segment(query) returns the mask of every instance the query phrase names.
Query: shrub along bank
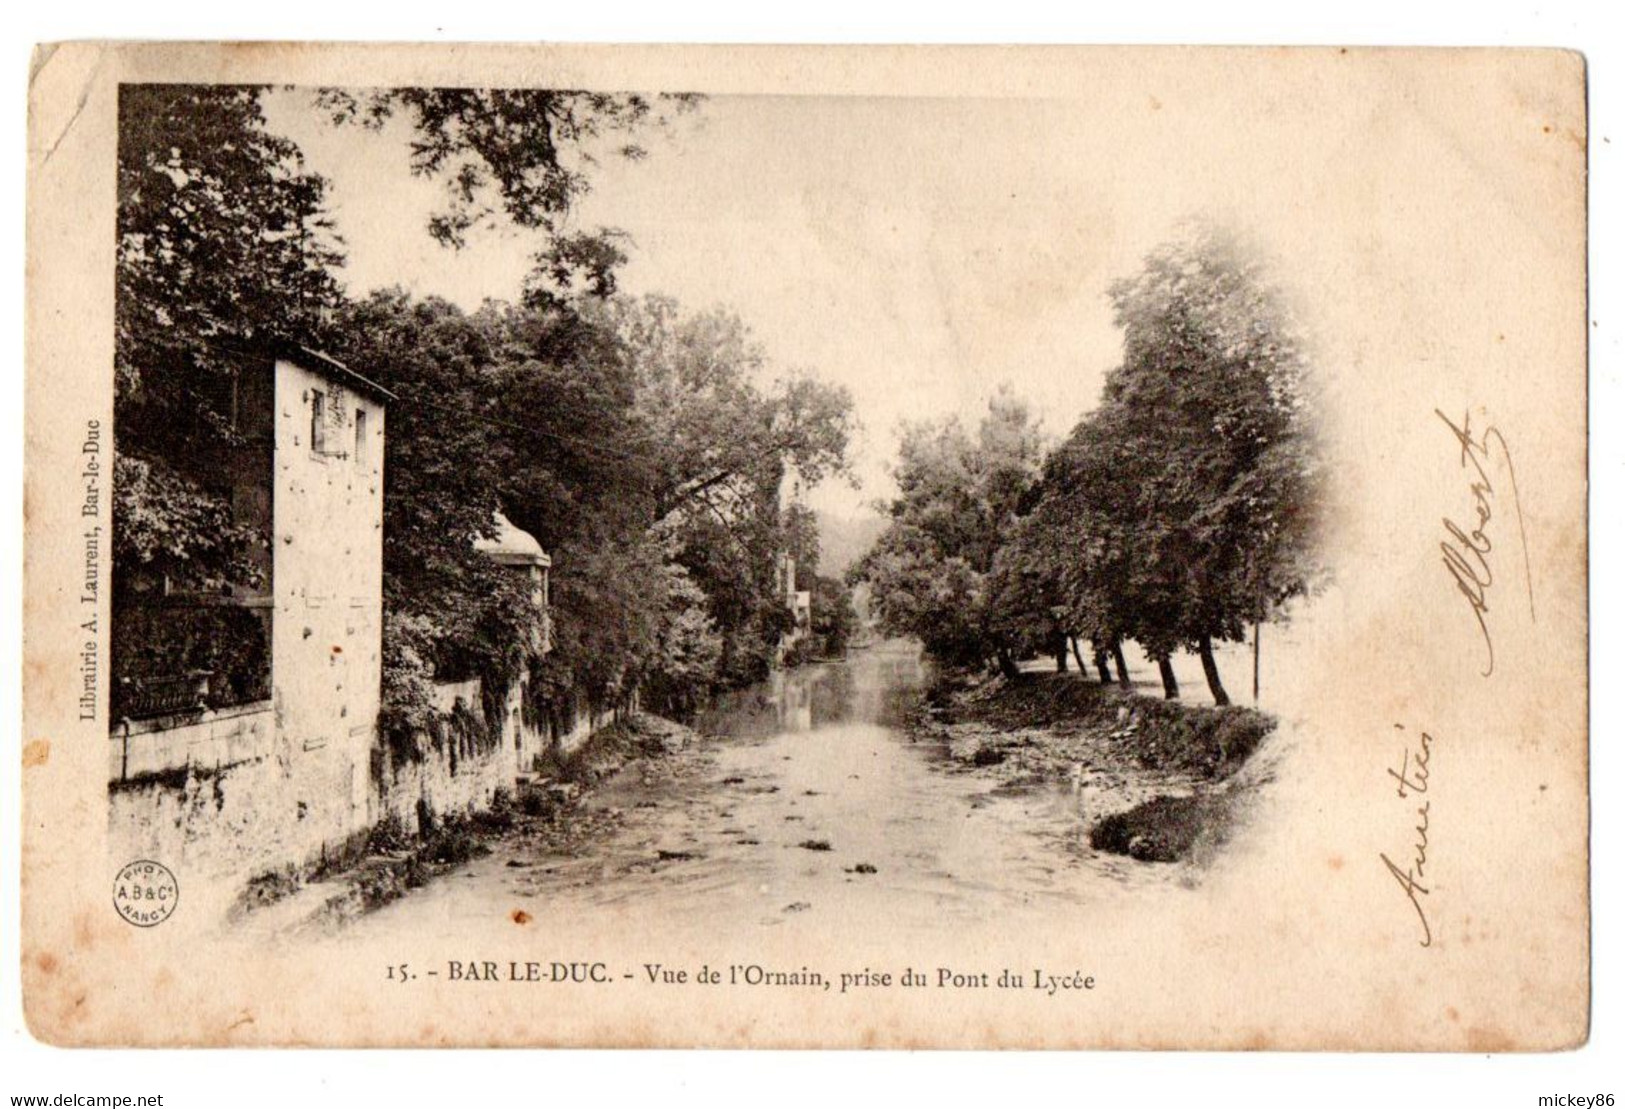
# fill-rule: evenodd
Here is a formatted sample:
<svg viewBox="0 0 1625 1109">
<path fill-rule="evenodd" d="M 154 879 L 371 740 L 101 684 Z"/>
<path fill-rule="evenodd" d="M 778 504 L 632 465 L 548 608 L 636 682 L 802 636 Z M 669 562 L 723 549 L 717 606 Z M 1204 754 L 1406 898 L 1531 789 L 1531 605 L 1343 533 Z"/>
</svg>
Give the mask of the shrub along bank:
<svg viewBox="0 0 1625 1109">
<path fill-rule="evenodd" d="M 1090 825 L 1089 844 L 1096 850 L 1126 855 L 1152 863 L 1199 857 L 1225 839 L 1240 791 L 1234 788 L 1237 774 L 1277 724 L 1273 717 L 1249 708 L 1193 706 L 1131 694 L 1066 673 L 979 679 L 958 674 L 939 680 L 926 697 L 915 723 L 917 733 L 940 740 L 953 759 L 997 776 L 1012 786 L 1069 785 Z"/>
</svg>

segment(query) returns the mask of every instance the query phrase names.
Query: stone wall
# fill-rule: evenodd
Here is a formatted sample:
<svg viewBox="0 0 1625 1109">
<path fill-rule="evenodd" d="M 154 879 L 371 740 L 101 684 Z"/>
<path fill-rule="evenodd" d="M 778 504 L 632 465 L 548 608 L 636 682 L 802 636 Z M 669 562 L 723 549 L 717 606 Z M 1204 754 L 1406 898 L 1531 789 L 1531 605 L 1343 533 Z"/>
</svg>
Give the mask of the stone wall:
<svg viewBox="0 0 1625 1109">
<path fill-rule="evenodd" d="M 210 915 L 221 913 L 249 878 L 267 871 L 304 868 L 351 852 L 366 833 L 344 800 L 351 768 L 320 752 L 296 751 L 276 725 L 274 710 L 264 704 L 223 711 L 207 719 L 168 728 L 134 725 L 127 736 L 121 728 L 110 737 L 109 846 L 121 860 L 157 859 L 175 871 L 197 911 Z"/>
<path fill-rule="evenodd" d="M 437 735 L 418 735 L 418 756 L 384 770 L 373 798 L 373 823 L 392 815 L 409 831 L 419 830 L 420 814 L 426 810 L 438 818 L 471 814 L 489 807 L 498 791 L 514 792 L 518 783 L 536 775 L 539 762 L 549 755 L 567 756 L 580 748 L 594 733 L 616 722 L 637 705 L 635 697 L 625 709 L 593 708 L 584 694 L 577 694 L 573 713 L 564 713 L 565 728 L 555 723 L 528 724 L 523 711 L 524 684 L 516 683 L 509 691 L 501 718 L 493 722 L 484 721 L 479 679 L 439 684 L 435 688 L 435 702 L 444 722 Z M 478 739 L 460 733 L 455 721 L 461 712 L 475 714 L 488 731 Z"/>
<path fill-rule="evenodd" d="M 271 702 L 264 701 L 178 718 L 166 717 L 115 724 L 109 737 L 109 781 L 116 784 L 198 767 L 218 771 L 263 758 L 271 752 L 274 727 L 274 715 Z"/>
<path fill-rule="evenodd" d="M 563 726 L 553 725 L 552 736 L 557 745 L 559 753 L 566 756 L 575 752 L 595 733 L 612 724 L 623 715 L 623 711 L 613 706 L 593 706 L 584 693 L 578 691 L 574 698 L 573 711 L 564 714 Z M 627 706 L 632 709 L 637 708 L 635 696 Z"/>
<path fill-rule="evenodd" d="M 483 721 L 480 680 L 472 679 L 462 682 L 437 683 L 434 700 L 443 720 L 434 733 L 416 736 L 418 755 L 384 768 L 375 786 L 372 802 L 372 823 L 393 817 L 409 832 L 421 831 L 421 818 L 427 813 L 438 819 L 450 816 L 464 816 L 489 808 L 498 791 L 512 792 L 515 785 L 514 753 L 501 734 L 480 736 L 459 723 L 459 717 Z"/>
<path fill-rule="evenodd" d="M 345 857 L 360 847 L 376 824 L 392 815 L 407 832 L 417 832 L 425 812 L 437 819 L 468 815 L 489 808 L 499 791 L 514 792 L 517 782 L 535 773 L 538 758 L 557 745 L 556 754 L 572 754 L 597 731 L 615 722 L 625 710 L 591 707 L 584 695 L 577 696 L 575 714 L 564 714 L 568 728 L 524 723 L 520 687 L 511 690 L 503 717 L 481 735 L 469 722 L 484 722 L 479 680 L 436 685 L 435 698 L 442 726 L 418 737 L 418 756 L 393 763 L 382 749 L 361 812 L 352 811 L 349 800 L 353 771 L 342 747 L 307 748 L 279 723 L 272 703 L 260 702 L 185 721 L 170 719 L 122 724 L 109 738 L 110 846 L 119 859 L 153 858 L 198 881 L 187 888 L 216 891 L 223 900 L 208 911 L 222 911 L 249 879 L 271 871 L 294 871 Z"/>
</svg>

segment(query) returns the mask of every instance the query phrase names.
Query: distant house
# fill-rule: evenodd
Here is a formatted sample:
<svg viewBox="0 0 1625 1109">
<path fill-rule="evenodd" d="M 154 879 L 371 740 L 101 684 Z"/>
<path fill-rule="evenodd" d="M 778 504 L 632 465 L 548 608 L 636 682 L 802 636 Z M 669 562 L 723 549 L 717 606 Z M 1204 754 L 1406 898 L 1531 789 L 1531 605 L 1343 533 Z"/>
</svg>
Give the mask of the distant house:
<svg viewBox="0 0 1625 1109">
<path fill-rule="evenodd" d="M 786 552 L 781 557 L 780 578 L 783 600 L 791 615 L 793 622 L 791 630 L 786 633 L 782 646 L 786 649 L 803 639 L 811 630 L 811 591 L 798 588 L 799 583 L 795 558 Z"/>
<path fill-rule="evenodd" d="M 496 512 L 494 522 L 497 533 L 494 538 L 479 537 L 474 543 L 474 548 L 493 561 L 525 576 L 531 584 L 531 599 L 539 611 L 538 631 L 539 639 L 533 646 L 533 654 L 544 654 L 551 649 L 549 613 L 549 577 L 551 558 L 533 536 L 515 526 L 500 512 Z"/>
<path fill-rule="evenodd" d="M 781 665 L 788 659 L 792 652 L 811 633 L 811 590 L 799 588 L 797 561 L 793 552 L 787 548 L 779 553 L 776 569 L 777 590 L 791 617 L 791 627 L 781 637 L 775 656 L 777 663 Z M 802 484 L 799 472 L 792 462 L 786 461 L 778 495 L 780 522 L 787 522 L 793 512 L 805 511 L 802 499 Z"/>
<path fill-rule="evenodd" d="M 264 536 L 258 585 L 212 594 L 189 592 L 183 583 L 146 579 L 128 567 L 113 617 L 141 630 L 115 653 L 110 735 L 111 835 L 131 857 L 163 858 L 169 866 L 227 873 L 319 857 L 341 849 L 370 826 L 369 772 L 380 700 L 381 658 L 384 435 L 390 392 L 323 353 L 279 344 L 244 365 L 232 385 L 230 411 L 237 441 L 214 458 L 191 461 L 196 471 L 229 499 L 235 519 Z"/>
</svg>

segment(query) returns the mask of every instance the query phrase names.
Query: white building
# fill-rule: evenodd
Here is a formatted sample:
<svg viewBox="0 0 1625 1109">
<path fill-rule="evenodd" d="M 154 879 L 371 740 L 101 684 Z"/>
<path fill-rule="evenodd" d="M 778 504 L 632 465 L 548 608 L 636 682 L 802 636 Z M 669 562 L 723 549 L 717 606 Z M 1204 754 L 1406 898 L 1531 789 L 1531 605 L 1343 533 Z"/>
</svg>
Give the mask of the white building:
<svg viewBox="0 0 1625 1109">
<path fill-rule="evenodd" d="M 173 869 L 224 877 L 308 862 L 347 850 L 372 824 L 370 772 L 380 700 L 385 409 L 393 394 L 324 354 L 280 344 L 242 368 L 232 388 L 232 415 L 241 443 L 208 462 L 205 478 L 230 499 L 235 517 L 265 534 L 263 587 L 210 595 L 193 594 L 169 580 L 142 581 L 134 569 L 114 619 L 147 620 L 152 642 L 140 662 L 115 660 L 116 691 L 110 731 L 110 836 L 123 856 L 158 859 Z M 251 660 L 234 669 L 202 670 L 184 663 L 216 627 L 243 641 L 206 643 L 217 657 Z M 203 629 L 165 643 L 165 627 Z"/>
</svg>

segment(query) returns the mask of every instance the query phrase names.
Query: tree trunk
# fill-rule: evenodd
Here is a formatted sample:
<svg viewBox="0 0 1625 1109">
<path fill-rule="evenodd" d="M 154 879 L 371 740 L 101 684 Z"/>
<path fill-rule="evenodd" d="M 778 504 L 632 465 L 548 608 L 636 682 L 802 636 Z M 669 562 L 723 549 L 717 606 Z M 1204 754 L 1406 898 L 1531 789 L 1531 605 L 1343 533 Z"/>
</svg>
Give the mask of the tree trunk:
<svg viewBox="0 0 1625 1109">
<path fill-rule="evenodd" d="M 1177 679 L 1168 656 L 1163 656 L 1156 659 L 1165 691 L 1165 699 L 1172 700 L 1177 700 L 1180 695 Z"/>
<path fill-rule="evenodd" d="M 1077 665 L 1080 674 L 1086 676 L 1087 672 L 1087 667 L 1081 653 L 1081 649 L 1076 636 L 1069 636 L 1072 653 Z"/>
<path fill-rule="evenodd" d="M 1104 685 L 1110 684 L 1113 680 L 1105 649 L 1095 645 L 1093 652 L 1093 658 L 1100 681 Z"/>
<path fill-rule="evenodd" d="M 1000 646 L 997 651 L 996 656 L 999 671 L 1007 680 L 1016 680 L 1020 675 L 1019 667 L 1015 663 L 1008 649 Z"/>
<path fill-rule="evenodd" d="M 1255 621 L 1253 635 L 1253 702 L 1258 702 L 1260 691 L 1260 623 Z"/>
<path fill-rule="evenodd" d="M 1120 639 L 1115 639 L 1112 645 L 1112 654 L 1117 667 L 1118 675 L 1118 681 L 1122 688 L 1127 689 L 1131 688 L 1131 681 Z M 1177 684 L 1174 690 L 1177 697 Z"/>
<path fill-rule="evenodd" d="M 1067 640 L 1065 634 L 1057 633 L 1054 643 L 1053 651 L 1056 662 L 1057 673 L 1066 673 L 1068 668 L 1067 651 Z"/>
<path fill-rule="evenodd" d="M 1230 700 L 1223 687 L 1213 653 L 1211 637 L 1204 633 L 1199 640 L 1199 650 L 1205 676 L 1216 705 L 1221 706 L 1230 705 Z"/>
</svg>

